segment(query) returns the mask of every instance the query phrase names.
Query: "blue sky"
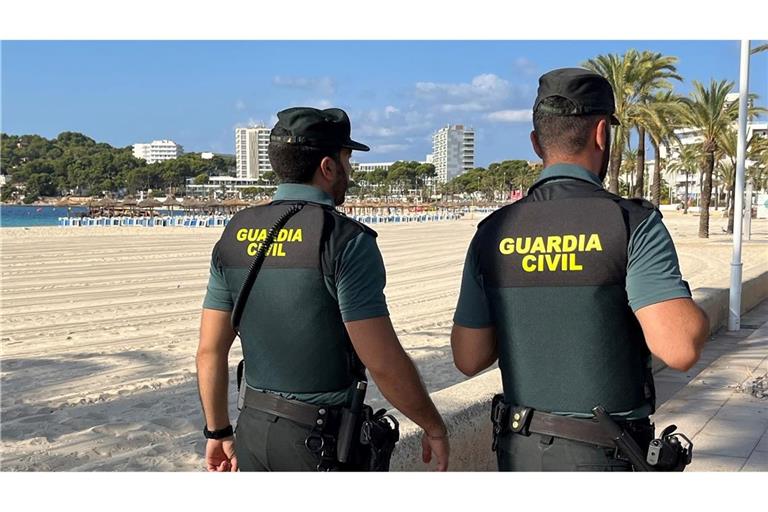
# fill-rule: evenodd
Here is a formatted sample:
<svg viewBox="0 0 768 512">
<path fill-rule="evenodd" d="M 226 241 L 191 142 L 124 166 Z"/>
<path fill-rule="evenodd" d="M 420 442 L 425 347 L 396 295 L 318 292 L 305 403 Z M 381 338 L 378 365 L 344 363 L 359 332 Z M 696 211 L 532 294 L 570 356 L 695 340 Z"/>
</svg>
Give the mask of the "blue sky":
<svg viewBox="0 0 768 512">
<path fill-rule="evenodd" d="M 234 153 L 234 128 L 256 122 L 274 124 L 276 111 L 295 105 L 345 108 L 352 120 L 352 136 L 372 147 L 371 153 L 354 153 L 353 159 L 363 162 L 421 159 L 431 151 L 431 134 L 445 124 L 465 124 L 476 128 L 476 164 L 482 166 L 505 159 L 535 159 L 529 143 L 530 113 L 539 74 L 557 67 L 575 66 L 598 54 L 621 53 L 632 47 L 679 57 L 678 71 L 686 80 L 675 87 L 682 93 L 690 92 L 692 80 L 728 79 L 738 83 L 739 43 L 735 41 L 2 41 L 2 132 L 14 134 L 36 133 L 50 138 L 63 131 L 77 131 L 117 147 L 169 137 L 189 150 Z M 751 58 L 750 90 L 760 95 L 763 107 L 768 96 L 768 51 Z"/>
</svg>

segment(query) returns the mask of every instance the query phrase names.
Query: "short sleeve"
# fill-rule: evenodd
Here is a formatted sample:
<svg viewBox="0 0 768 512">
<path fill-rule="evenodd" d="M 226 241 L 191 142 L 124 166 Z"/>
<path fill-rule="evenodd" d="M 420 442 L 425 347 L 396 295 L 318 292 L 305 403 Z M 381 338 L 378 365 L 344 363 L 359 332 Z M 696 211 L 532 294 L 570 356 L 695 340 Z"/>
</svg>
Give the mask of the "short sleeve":
<svg viewBox="0 0 768 512">
<path fill-rule="evenodd" d="M 628 249 L 628 259 L 626 287 L 630 307 L 634 311 L 652 304 L 676 298 L 690 298 L 691 294 L 688 285 L 682 278 L 677 255 L 671 236 L 664 225 L 658 212 L 654 212 L 638 226 L 631 237 Z"/>
<path fill-rule="evenodd" d="M 488 327 L 493 325 L 487 299 L 483 285 L 482 277 L 479 271 L 477 255 L 476 238 L 473 238 L 468 249 L 464 266 L 458 302 L 454 316 L 454 323 L 463 327 L 476 328 Z"/>
<path fill-rule="evenodd" d="M 222 270 L 216 265 L 215 256 L 212 259 L 210 267 L 210 274 L 206 294 L 203 303 L 203 308 L 210 309 L 214 309 L 224 311 L 232 311 L 234 306 L 231 293 L 226 283 Z"/>
<path fill-rule="evenodd" d="M 336 263 L 335 289 L 341 315 L 344 322 L 360 320 L 389 315 L 384 294 L 384 290 L 386 283 L 386 275 L 383 260 L 374 236 L 363 232 L 347 243 Z"/>
</svg>

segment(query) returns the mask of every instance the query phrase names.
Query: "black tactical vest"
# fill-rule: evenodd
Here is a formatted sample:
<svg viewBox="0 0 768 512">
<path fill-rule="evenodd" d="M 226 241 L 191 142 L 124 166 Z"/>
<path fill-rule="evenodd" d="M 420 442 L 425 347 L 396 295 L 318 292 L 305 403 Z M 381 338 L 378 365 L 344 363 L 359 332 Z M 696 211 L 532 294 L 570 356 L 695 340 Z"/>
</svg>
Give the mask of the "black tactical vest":
<svg viewBox="0 0 768 512">
<path fill-rule="evenodd" d="M 290 393 L 315 393 L 337 391 L 347 388 L 364 370 L 355 354 L 342 320 L 337 301 L 326 285 L 326 279 L 335 282 L 337 256 L 342 253 L 347 243 L 364 231 L 376 236 L 375 231 L 341 214 L 331 207 L 312 202 L 281 200 L 262 206 L 248 208 L 237 213 L 228 224 L 213 250 L 213 260 L 222 270 L 234 303 L 259 246 L 279 216 L 298 203 L 305 203 L 304 208 L 292 217 L 279 232 L 270 248 L 247 301 L 240 323 L 240 334 L 245 361 L 245 379 L 250 387 Z"/>
<path fill-rule="evenodd" d="M 655 402 L 649 353 L 639 324 L 629 306 L 625 287 L 628 243 L 633 232 L 654 210 L 649 202 L 623 199 L 579 178 L 536 183 L 525 198 L 496 212 L 480 223 L 476 237 L 477 261 L 496 330 L 505 401 L 545 411 L 589 414 L 594 405 L 602 405 L 610 412 L 630 411 Z"/>
</svg>

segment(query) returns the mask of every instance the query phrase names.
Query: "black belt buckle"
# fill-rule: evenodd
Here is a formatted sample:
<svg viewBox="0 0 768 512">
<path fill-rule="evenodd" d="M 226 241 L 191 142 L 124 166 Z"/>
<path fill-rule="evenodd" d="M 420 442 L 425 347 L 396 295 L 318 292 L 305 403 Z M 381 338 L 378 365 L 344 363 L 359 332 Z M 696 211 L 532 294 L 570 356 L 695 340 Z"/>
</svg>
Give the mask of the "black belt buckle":
<svg viewBox="0 0 768 512">
<path fill-rule="evenodd" d="M 529 436 L 530 434 L 529 428 L 534 409 L 527 407 L 514 407 L 509 410 L 508 425 L 511 431 L 519 435 Z"/>
</svg>

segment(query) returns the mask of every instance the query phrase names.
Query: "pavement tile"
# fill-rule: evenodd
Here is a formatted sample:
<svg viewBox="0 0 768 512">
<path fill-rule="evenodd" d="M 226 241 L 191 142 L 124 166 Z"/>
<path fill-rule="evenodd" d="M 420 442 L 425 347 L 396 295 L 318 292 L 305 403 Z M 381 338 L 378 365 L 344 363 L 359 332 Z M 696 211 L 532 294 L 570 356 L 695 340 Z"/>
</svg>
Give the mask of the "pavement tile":
<svg viewBox="0 0 768 512">
<path fill-rule="evenodd" d="M 702 432 L 698 433 L 692 440 L 694 447 L 694 454 L 704 454 L 746 458 L 751 455 L 759 439 L 751 438 L 746 438 L 734 435 L 730 436 L 708 434 L 705 428 Z"/>
<path fill-rule="evenodd" d="M 754 451 L 745 464 L 741 469 L 741 471 L 768 471 L 768 451 Z"/>
<path fill-rule="evenodd" d="M 720 419 L 725 420 L 750 422 L 764 424 L 768 429 L 768 403 L 763 402 L 762 406 L 757 405 L 752 407 L 735 403 L 729 401 L 721 408 L 717 412 L 713 419 L 718 420 Z"/>
<path fill-rule="evenodd" d="M 731 397 L 735 392 L 735 388 L 719 388 L 715 386 L 695 386 L 691 384 L 682 389 L 671 398 L 674 399 L 683 399 L 706 400 L 720 400 L 722 404 Z"/>
<path fill-rule="evenodd" d="M 702 453 L 698 453 L 694 446 L 694 455 L 691 464 L 687 466 L 686 471 L 701 472 L 720 472 L 739 471 L 744 464 L 746 460 L 745 458 L 714 455 Z"/>
<path fill-rule="evenodd" d="M 765 433 L 764 433 L 755 449 L 755 451 L 759 451 L 768 452 L 768 432 L 767 432 Z"/>
</svg>

